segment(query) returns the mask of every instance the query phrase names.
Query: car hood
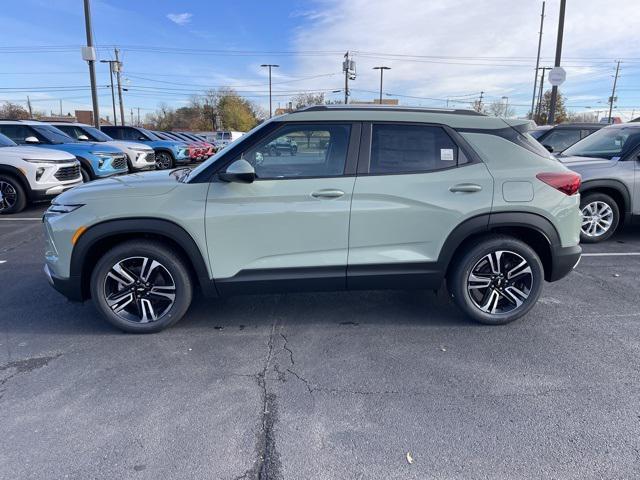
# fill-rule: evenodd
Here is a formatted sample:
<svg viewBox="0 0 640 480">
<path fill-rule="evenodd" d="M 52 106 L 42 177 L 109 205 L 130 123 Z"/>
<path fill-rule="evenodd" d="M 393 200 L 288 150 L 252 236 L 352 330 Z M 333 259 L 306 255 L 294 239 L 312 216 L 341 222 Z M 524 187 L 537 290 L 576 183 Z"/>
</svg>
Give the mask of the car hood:
<svg viewBox="0 0 640 480">
<path fill-rule="evenodd" d="M 167 170 L 144 172 L 112 177 L 83 184 L 63 193 L 56 198 L 56 203 L 63 204 L 81 204 L 91 200 L 102 200 L 115 197 L 129 196 L 133 197 L 146 196 L 156 196 L 168 193 L 179 185 L 178 176 Z"/>
<path fill-rule="evenodd" d="M 103 143 L 82 142 L 84 143 L 77 142 L 79 143 L 67 143 L 63 144 L 47 145 L 46 148 L 53 148 L 71 153 L 80 155 L 87 152 L 100 152 L 122 154 L 123 152 L 119 149 L 113 146 L 107 145 Z"/>
<path fill-rule="evenodd" d="M 2 147 L 0 150 L 0 157 L 4 154 L 9 154 L 18 156 L 25 159 L 35 159 L 57 161 L 71 161 L 76 160 L 75 156 L 65 151 L 42 147 L 22 146 L 15 146 L 11 147 Z"/>
<path fill-rule="evenodd" d="M 602 158 L 594 157 L 572 156 L 558 156 L 557 159 L 562 163 L 569 168 L 580 167 L 599 168 L 603 168 L 612 167 L 616 165 L 618 161 L 617 159 L 613 160 Z"/>
<path fill-rule="evenodd" d="M 143 143 L 134 142 L 130 141 L 115 140 L 111 141 L 105 142 L 103 143 L 109 145 L 121 149 L 127 149 L 146 150 L 150 152 L 154 150 L 152 147 Z"/>
<path fill-rule="evenodd" d="M 181 147 L 185 148 L 187 147 L 186 143 L 176 141 L 160 140 L 156 140 L 148 143 L 155 148 L 163 147 L 168 148 L 181 148 Z"/>
</svg>

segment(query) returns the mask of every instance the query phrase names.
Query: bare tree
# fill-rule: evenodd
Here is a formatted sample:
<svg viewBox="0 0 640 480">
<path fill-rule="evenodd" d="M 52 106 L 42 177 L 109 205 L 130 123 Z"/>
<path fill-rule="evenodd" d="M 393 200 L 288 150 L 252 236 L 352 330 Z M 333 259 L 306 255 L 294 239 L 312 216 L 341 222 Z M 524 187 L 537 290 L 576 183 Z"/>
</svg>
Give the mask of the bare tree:
<svg viewBox="0 0 640 480">
<path fill-rule="evenodd" d="M 0 107 L 0 118 L 17 119 L 28 119 L 29 115 L 28 111 L 20 105 L 16 103 L 5 101 Z"/>
<path fill-rule="evenodd" d="M 495 100 L 490 104 L 488 108 L 488 112 L 493 116 L 506 118 L 515 116 L 515 109 L 511 106 L 506 103 L 499 100 Z"/>
</svg>

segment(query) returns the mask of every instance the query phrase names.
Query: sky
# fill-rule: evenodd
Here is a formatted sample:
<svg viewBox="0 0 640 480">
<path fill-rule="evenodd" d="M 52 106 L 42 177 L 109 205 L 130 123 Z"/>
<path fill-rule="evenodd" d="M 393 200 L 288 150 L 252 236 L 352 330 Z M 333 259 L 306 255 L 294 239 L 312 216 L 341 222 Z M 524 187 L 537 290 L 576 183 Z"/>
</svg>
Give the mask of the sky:
<svg viewBox="0 0 640 480">
<path fill-rule="evenodd" d="M 93 32 L 100 60 L 114 59 L 113 47 L 120 47 L 123 66 L 125 108 L 145 115 L 164 103 L 176 108 L 188 103 L 190 98 L 209 88 L 230 86 L 268 111 L 268 76 L 261 64 L 280 64 L 273 72 L 273 106 L 285 106 L 292 96 L 301 91 L 325 92 L 327 98 L 344 99 L 343 54 L 349 50 L 356 63 L 357 78 L 350 83 L 351 99 L 370 100 L 378 97 L 380 75 L 373 67 L 383 65 L 392 68 L 384 73 L 383 98 L 397 98 L 402 105 L 468 108 L 482 93 L 484 102 L 508 101 L 518 116 L 526 115 L 531 103 L 542 0 L 272 0 L 268 1 L 166 0 L 92 0 Z M 61 99 L 63 113 L 90 108 L 89 74 L 79 48 L 86 42 L 81 0 L 25 0 L 4 3 L 0 22 L 0 99 L 25 103 L 28 94 L 36 111 L 59 112 Z M 560 88 L 572 112 L 598 112 L 605 117 L 617 60 L 621 60 L 615 114 L 627 118 L 640 115 L 640 0 L 567 0 L 562 64 L 567 72 L 567 80 Z M 546 0 L 541 66 L 553 65 L 560 0 Z M 112 116 L 108 64 L 97 64 L 101 116 Z"/>
</svg>

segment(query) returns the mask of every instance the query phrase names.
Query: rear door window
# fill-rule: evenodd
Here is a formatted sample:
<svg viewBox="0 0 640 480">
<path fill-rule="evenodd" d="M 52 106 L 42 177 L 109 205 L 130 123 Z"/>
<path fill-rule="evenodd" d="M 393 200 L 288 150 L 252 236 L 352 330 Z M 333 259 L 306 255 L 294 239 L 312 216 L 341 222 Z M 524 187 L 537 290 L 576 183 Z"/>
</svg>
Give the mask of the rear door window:
<svg viewBox="0 0 640 480">
<path fill-rule="evenodd" d="M 426 172 L 454 167 L 459 163 L 465 163 L 467 159 L 457 157 L 463 157 L 456 144 L 442 127 L 422 125 L 374 124 L 372 130 L 372 136 L 370 174 L 393 174 Z"/>
</svg>

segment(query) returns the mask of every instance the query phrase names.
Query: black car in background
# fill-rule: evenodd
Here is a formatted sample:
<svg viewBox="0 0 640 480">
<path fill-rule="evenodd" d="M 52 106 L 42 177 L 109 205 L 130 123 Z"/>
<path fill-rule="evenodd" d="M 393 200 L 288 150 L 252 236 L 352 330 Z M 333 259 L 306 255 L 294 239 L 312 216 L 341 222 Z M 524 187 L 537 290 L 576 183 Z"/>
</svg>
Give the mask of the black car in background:
<svg viewBox="0 0 640 480">
<path fill-rule="evenodd" d="M 544 147 L 552 153 L 560 153 L 580 140 L 590 135 L 606 125 L 595 123 L 564 123 L 548 128 L 539 127 L 529 133 L 533 135 Z"/>
</svg>

